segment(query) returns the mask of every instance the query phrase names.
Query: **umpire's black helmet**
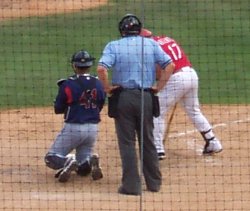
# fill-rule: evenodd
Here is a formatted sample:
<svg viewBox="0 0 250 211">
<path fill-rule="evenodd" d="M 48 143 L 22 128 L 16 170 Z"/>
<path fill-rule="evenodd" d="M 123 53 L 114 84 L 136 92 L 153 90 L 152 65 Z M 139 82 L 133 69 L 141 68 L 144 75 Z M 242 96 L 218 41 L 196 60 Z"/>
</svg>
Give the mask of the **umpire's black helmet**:
<svg viewBox="0 0 250 211">
<path fill-rule="evenodd" d="M 142 24 L 138 17 L 132 14 L 128 14 L 124 16 L 119 23 L 119 29 L 121 36 L 134 35 L 139 35 L 141 31 L 142 25 Z"/>
<path fill-rule="evenodd" d="M 87 68 L 92 66 L 93 64 L 93 60 L 94 62 L 95 58 L 90 56 L 90 55 L 87 51 L 83 50 L 80 51 L 73 54 L 71 59 L 71 63 L 77 67 L 85 67 Z"/>
</svg>

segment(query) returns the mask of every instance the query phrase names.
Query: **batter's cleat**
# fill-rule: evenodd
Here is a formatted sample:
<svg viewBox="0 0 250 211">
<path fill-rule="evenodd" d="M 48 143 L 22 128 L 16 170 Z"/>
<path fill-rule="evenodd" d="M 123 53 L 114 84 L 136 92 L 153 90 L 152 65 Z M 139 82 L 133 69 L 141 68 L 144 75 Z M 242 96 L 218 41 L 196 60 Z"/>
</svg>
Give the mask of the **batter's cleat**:
<svg viewBox="0 0 250 211">
<path fill-rule="evenodd" d="M 163 160 L 167 157 L 166 156 L 164 152 L 160 152 L 159 154 L 158 152 L 158 160 Z"/>
<path fill-rule="evenodd" d="M 208 141 L 207 140 L 203 150 L 203 155 L 210 155 L 221 152 L 223 149 L 221 144 L 220 141 L 215 138 L 215 139 Z"/>
<path fill-rule="evenodd" d="M 91 168 L 91 175 L 93 180 L 98 180 L 104 177 L 103 176 L 103 175 L 101 167 L 99 165 L 99 156 L 95 154 L 93 155 L 92 156 L 90 160 Z"/>
<path fill-rule="evenodd" d="M 70 177 L 72 171 L 75 171 L 77 168 L 77 162 L 76 160 L 72 158 L 68 158 L 68 159 L 65 163 L 65 165 L 63 169 L 58 171 L 60 171 L 60 172 L 58 176 L 58 181 L 63 183 L 68 181 Z"/>
</svg>

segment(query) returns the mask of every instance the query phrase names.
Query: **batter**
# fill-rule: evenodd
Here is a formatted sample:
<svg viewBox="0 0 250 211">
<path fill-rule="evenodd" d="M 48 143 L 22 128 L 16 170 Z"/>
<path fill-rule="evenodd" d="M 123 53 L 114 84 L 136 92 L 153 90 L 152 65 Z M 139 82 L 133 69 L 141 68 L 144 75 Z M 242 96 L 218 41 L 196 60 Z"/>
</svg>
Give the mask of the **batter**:
<svg viewBox="0 0 250 211">
<path fill-rule="evenodd" d="M 208 155 L 220 152 L 222 151 L 222 146 L 220 141 L 215 135 L 210 124 L 207 119 L 202 113 L 200 109 L 199 101 L 198 96 L 198 77 L 196 72 L 184 51 L 177 42 L 173 39 L 169 37 L 165 36 L 153 36 L 151 31 L 143 28 L 141 35 L 146 37 L 150 37 L 156 41 L 161 47 L 172 59 L 175 65 L 175 69 L 172 75 L 164 88 L 159 92 L 160 108 L 160 116 L 154 119 L 154 138 L 159 160 L 165 159 L 165 152 L 163 140 L 166 129 L 165 117 L 168 111 L 177 103 L 178 103 L 182 106 L 192 122 L 196 128 L 201 134 L 205 141 L 205 145 L 203 151 L 203 155 Z"/>
</svg>

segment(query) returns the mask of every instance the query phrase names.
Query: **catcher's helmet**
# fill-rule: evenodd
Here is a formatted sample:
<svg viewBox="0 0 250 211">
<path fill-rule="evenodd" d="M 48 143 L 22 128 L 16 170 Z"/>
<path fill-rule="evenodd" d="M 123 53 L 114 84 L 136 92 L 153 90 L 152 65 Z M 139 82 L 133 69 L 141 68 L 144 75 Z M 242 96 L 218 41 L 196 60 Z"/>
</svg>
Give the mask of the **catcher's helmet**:
<svg viewBox="0 0 250 211">
<path fill-rule="evenodd" d="M 87 68 L 93 65 L 93 60 L 94 62 L 95 58 L 90 56 L 88 52 L 84 50 L 80 50 L 82 51 L 76 52 L 76 53 L 72 55 L 71 62 L 71 63 L 77 67 L 87 67 Z"/>
<path fill-rule="evenodd" d="M 124 16 L 119 23 L 119 29 L 121 36 L 134 35 L 139 35 L 141 31 L 142 25 L 142 24 L 138 17 L 132 14 L 128 14 Z"/>
</svg>

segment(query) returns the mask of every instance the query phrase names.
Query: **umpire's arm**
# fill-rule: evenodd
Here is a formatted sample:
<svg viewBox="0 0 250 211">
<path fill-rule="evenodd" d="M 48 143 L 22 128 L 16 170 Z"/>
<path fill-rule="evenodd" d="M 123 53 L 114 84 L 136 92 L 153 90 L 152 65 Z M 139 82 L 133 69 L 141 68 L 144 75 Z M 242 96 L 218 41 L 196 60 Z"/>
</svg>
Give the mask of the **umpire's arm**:
<svg viewBox="0 0 250 211">
<path fill-rule="evenodd" d="M 157 68 L 158 70 L 157 71 L 158 73 L 157 76 L 158 74 L 157 78 L 158 76 L 157 80 L 158 78 L 156 85 L 156 90 L 159 91 L 163 89 L 163 87 L 164 87 L 171 76 L 172 75 L 175 68 L 175 64 L 173 62 L 169 63 L 163 70 L 158 69 L 161 67 L 157 66 L 158 68 Z"/>
<path fill-rule="evenodd" d="M 110 91 L 110 86 L 108 78 L 108 72 L 107 68 L 103 67 L 105 66 L 98 65 L 97 68 L 97 72 L 98 78 L 101 82 L 104 88 L 104 91 L 107 93 L 111 92 Z"/>
<path fill-rule="evenodd" d="M 102 84 L 104 88 L 104 91 L 108 94 L 110 94 L 112 91 L 113 90 L 119 87 L 120 86 L 114 86 L 109 83 L 108 74 L 108 69 L 105 67 L 99 64 L 97 67 L 97 73 L 98 77 Z"/>
</svg>

